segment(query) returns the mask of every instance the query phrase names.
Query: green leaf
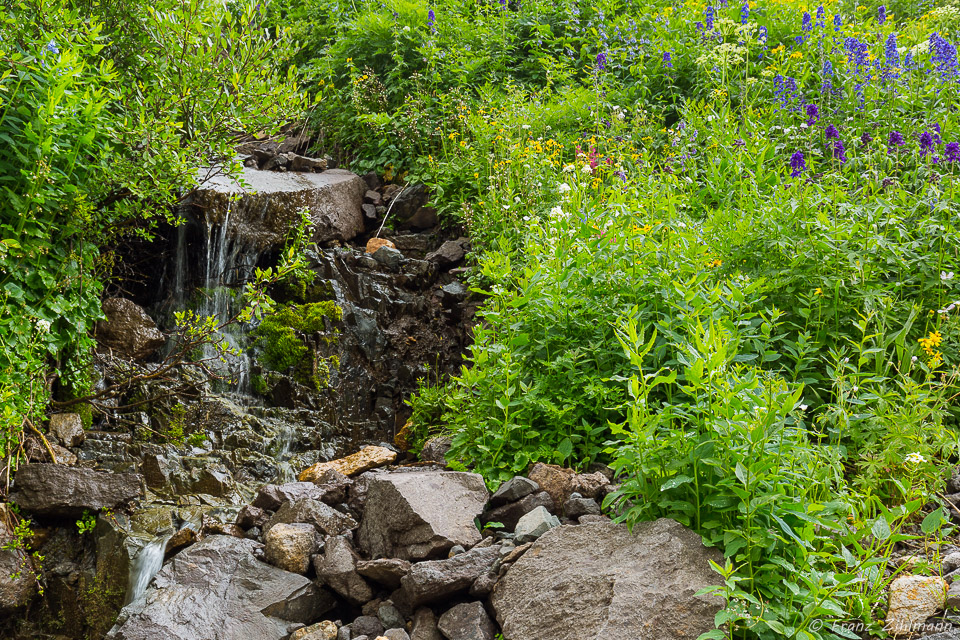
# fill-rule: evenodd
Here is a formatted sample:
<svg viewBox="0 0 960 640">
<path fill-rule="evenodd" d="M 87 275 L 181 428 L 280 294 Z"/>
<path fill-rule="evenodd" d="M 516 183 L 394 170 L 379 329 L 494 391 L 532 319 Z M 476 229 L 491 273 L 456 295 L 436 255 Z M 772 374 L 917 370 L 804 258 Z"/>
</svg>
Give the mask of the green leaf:
<svg viewBox="0 0 960 640">
<path fill-rule="evenodd" d="M 877 518 L 871 528 L 871 533 L 879 540 L 887 540 L 891 534 L 891 529 L 885 518 L 881 517 Z"/>
<path fill-rule="evenodd" d="M 668 480 L 661 485 L 660 490 L 665 491 L 675 488 L 684 484 L 691 483 L 694 479 L 685 475 L 678 475 Z"/>
<path fill-rule="evenodd" d="M 566 437 L 558 446 L 558 451 L 564 459 L 568 458 L 572 455 L 573 451 L 573 444 L 570 438 Z"/>
<path fill-rule="evenodd" d="M 943 508 L 942 506 L 925 516 L 921 523 L 921 529 L 924 534 L 930 534 L 937 530 L 941 525 L 943 521 Z"/>
</svg>

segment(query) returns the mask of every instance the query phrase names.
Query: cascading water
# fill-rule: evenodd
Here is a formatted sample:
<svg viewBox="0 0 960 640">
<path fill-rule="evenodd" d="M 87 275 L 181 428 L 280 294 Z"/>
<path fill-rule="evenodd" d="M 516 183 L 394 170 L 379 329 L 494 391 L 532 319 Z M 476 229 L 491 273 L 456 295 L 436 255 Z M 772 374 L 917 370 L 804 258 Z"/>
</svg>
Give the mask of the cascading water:
<svg viewBox="0 0 960 640">
<path fill-rule="evenodd" d="M 155 538 L 144 545 L 130 565 L 126 596 L 124 606 L 136 600 L 144 594 L 149 584 L 162 567 L 167 543 L 171 536 L 167 535 Z"/>
</svg>

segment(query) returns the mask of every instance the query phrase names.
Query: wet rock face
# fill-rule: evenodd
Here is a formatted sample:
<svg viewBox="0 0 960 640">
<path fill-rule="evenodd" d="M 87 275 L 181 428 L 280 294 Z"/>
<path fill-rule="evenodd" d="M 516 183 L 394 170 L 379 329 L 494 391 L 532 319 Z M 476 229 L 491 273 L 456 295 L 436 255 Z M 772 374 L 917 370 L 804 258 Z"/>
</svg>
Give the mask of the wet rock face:
<svg viewBox="0 0 960 640">
<path fill-rule="evenodd" d="M 25 511 L 34 515 L 69 517 L 82 515 L 85 510 L 96 511 L 105 508 L 115 509 L 128 504 L 142 496 L 143 477 L 137 474 L 115 474 L 53 464 L 29 464 L 20 466 L 15 477 L 15 492 L 10 498 Z"/>
<path fill-rule="evenodd" d="M 142 598 L 125 607 L 107 638 L 114 640 L 180 640 L 184 638 L 199 640 L 232 640 L 239 638 L 281 639 L 287 637 L 290 623 L 309 623 L 335 606 L 332 597 L 303 576 L 273 567 L 258 560 L 253 554 L 262 546 L 253 541 L 226 536 L 210 536 L 177 556 L 156 575 L 154 587 Z"/>
<path fill-rule="evenodd" d="M 202 218 L 210 223 L 227 225 L 227 234 L 238 244 L 257 252 L 280 248 L 284 245 L 289 231 L 299 223 L 299 210 L 309 209 L 314 230 L 313 241 L 320 243 L 336 240 L 344 241 L 352 239 L 365 229 L 361 207 L 367 184 L 357 175 L 345 170 L 328 170 L 321 173 L 281 173 L 245 168 L 241 177 L 247 186 L 223 175 L 212 177 L 194 194 L 192 203 L 203 212 Z"/>
<path fill-rule="evenodd" d="M 504 635 L 512 640 L 622 640 L 653 636 L 663 640 L 692 640 L 714 628 L 714 616 L 723 604 L 718 597 L 693 596 L 699 590 L 717 582 L 708 560 L 721 561 L 720 552 L 706 549 L 697 535 L 670 519 L 638 524 L 632 533 L 623 525 L 604 523 L 562 526 L 547 532 L 513 564 L 494 589 L 491 601 Z"/>
<path fill-rule="evenodd" d="M 0 549 L 0 614 L 5 616 L 12 614 L 18 609 L 26 605 L 32 598 L 36 591 L 36 582 L 31 572 L 33 567 L 27 553 L 19 549 Z M 7 524 L 8 515 L 4 505 L 0 505 L 0 547 L 9 544 L 13 539 L 13 531 Z"/>
</svg>

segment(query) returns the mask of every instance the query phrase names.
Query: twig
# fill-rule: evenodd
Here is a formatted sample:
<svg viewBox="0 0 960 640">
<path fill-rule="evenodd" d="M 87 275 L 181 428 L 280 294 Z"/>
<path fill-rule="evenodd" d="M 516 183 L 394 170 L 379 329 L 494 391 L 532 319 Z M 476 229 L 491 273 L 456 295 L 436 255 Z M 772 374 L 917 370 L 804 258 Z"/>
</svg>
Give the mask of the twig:
<svg viewBox="0 0 960 640">
<path fill-rule="evenodd" d="M 30 427 L 31 430 L 39 436 L 43 443 L 54 464 L 59 464 L 56 456 L 50 444 L 42 432 L 40 432 L 32 422 L 28 419 L 24 419 L 26 424 Z"/>
<path fill-rule="evenodd" d="M 395 202 L 399 199 L 407 188 L 405 185 L 401 190 L 397 196 L 392 199 L 379 229 L 375 237 L 379 237 L 382 230 Z"/>
</svg>

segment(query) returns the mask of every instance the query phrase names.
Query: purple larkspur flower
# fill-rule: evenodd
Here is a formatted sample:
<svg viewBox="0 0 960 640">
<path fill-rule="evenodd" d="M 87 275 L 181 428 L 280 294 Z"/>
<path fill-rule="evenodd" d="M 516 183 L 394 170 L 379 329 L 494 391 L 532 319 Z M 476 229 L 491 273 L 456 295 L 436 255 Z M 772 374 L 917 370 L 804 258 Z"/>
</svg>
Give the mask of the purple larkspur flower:
<svg viewBox="0 0 960 640">
<path fill-rule="evenodd" d="M 790 157 L 791 177 L 798 178 L 806 168 L 805 157 L 803 151 L 797 151 Z"/>
<path fill-rule="evenodd" d="M 435 11 L 431 8 L 428 12 L 428 17 L 427 26 L 432 32 L 436 32 L 435 23 Z"/>
<path fill-rule="evenodd" d="M 895 33 L 891 33 L 886 40 L 884 48 L 887 65 L 892 68 L 900 68 L 900 57 L 897 48 L 897 37 Z"/>
<path fill-rule="evenodd" d="M 816 10 L 816 26 L 821 29 L 825 27 L 825 11 L 823 6 L 819 5 Z"/>
<path fill-rule="evenodd" d="M 839 33 L 842 27 L 842 18 L 840 14 L 836 14 L 833 19 L 834 30 Z"/>
<path fill-rule="evenodd" d="M 944 149 L 946 160 L 952 163 L 960 162 L 960 143 L 956 142 L 951 142 L 946 144 Z"/>
<path fill-rule="evenodd" d="M 926 156 L 934 150 L 934 136 L 928 131 L 923 131 L 919 137 L 919 143 L 921 151 L 921 156 Z"/>
<path fill-rule="evenodd" d="M 596 57 L 596 67 L 598 71 L 604 71 L 607 60 L 606 56 L 603 52 L 599 52 Z"/>
<path fill-rule="evenodd" d="M 748 22 L 750 13 L 749 2 L 745 1 L 742 6 L 740 12 L 740 20 L 741 24 L 745 24 Z"/>
<path fill-rule="evenodd" d="M 805 112 L 807 116 L 807 126 L 813 126 L 819 120 L 820 114 L 817 105 L 813 104 L 808 104 L 805 109 Z"/>
<path fill-rule="evenodd" d="M 705 10 L 705 23 L 706 29 L 712 31 L 714 27 L 714 19 L 715 11 L 712 5 L 708 5 Z"/>
<path fill-rule="evenodd" d="M 872 136 L 869 133 L 865 132 L 861 135 L 860 140 L 862 145 L 869 145 L 873 140 Z"/>
<path fill-rule="evenodd" d="M 836 140 L 840 140 L 840 135 L 838 130 L 832 123 L 826 127 L 825 132 L 825 138 L 828 140 L 832 139 Z"/>
<path fill-rule="evenodd" d="M 882 4 L 878 9 L 878 22 L 881 26 L 886 22 L 887 16 L 886 7 Z"/>
<path fill-rule="evenodd" d="M 805 11 L 803 14 L 801 28 L 803 32 L 808 32 L 812 30 L 812 18 L 810 13 Z"/>
<path fill-rule="evenodd" d="M 672 53 L 669 51 L 665 51 L 663 54 L 663 66 L 666 68 L 673 68 L 672 57 Z"/>
<path fill-rule="evenodd" d="M 904 145 L 904 139 L 901 133 L 895 130 L 890 132 L 888 139 L 889 152 L 893 152 L 895 148 Z"/>
<path fill-rule="evenodd" d="M 840 138 L 832 141 L 831 150 L 833 158 L 837 160 L 843 165 L 847 160 L 845 152 L 845 148 Z"/>
<path fill-rule="evenodd" d="M 766 44 L 768 39 L 768 30 L 766 26 L 760 26 L 758 30 L 758 39 L 762 44 Z"/>
<path fill-rule="evenodd" d="M 54 40 L 50 40 L 45 47 L 46 51 L 55 54 L 59 54 L 60 52 L 59 48 Z"/>
</svg>

